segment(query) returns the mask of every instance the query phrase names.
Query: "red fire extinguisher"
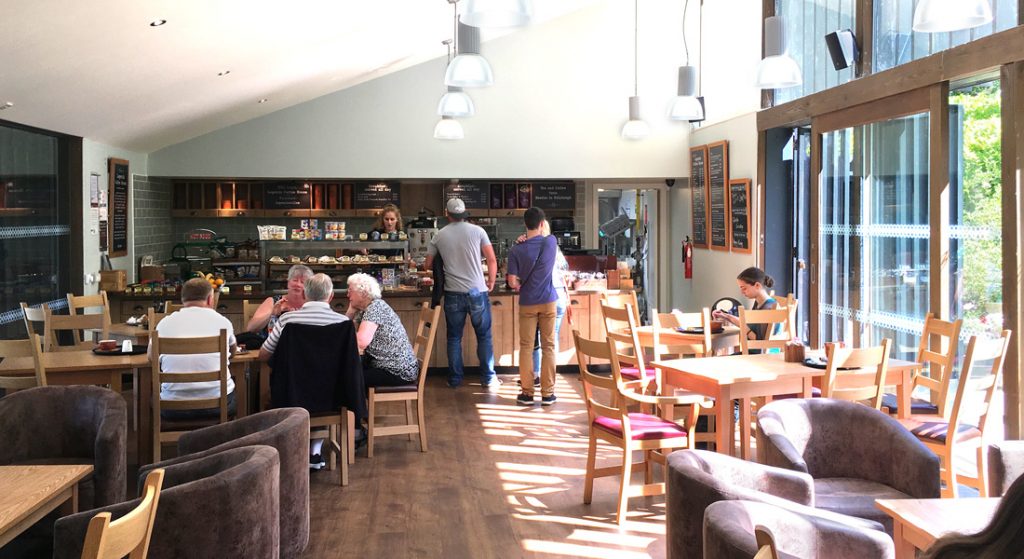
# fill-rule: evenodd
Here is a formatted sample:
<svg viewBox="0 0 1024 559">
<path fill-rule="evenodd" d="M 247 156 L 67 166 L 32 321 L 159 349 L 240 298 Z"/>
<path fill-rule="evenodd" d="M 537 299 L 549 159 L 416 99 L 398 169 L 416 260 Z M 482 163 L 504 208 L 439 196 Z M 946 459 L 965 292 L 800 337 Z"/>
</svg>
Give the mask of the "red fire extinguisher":
<svg viewBox="0 0 1024 559">
<path fill-rule="evenodd" d="M 687 279 L 692 279 L 693 271 L 693 247 L 688 235 L 682 243 L 682 259 L 684 266 L 684 277 Z"/>
</svg>

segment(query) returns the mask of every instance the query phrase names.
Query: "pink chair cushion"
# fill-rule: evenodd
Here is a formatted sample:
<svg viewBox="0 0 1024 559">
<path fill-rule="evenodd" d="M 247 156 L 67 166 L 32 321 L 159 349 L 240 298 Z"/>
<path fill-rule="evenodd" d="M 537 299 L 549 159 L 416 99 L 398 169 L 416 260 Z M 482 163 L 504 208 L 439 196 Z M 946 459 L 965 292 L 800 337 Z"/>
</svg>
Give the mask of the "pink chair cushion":
<svg viewBox="0 0 1024 559">
<path fill-rule="evenodd" d="M 637 380 L 641 378 L 640 370 L 636 367 L 621 367 L 620 372 L 621 376 L 628 379 Z M 649 367 L 645 368 L 647 378 L 654 378 L 656 374 L 656 369 Z"/>
<path fill-rule="evenodd" d="M 631 429 L 631 439 L 636 440 L 653 440 L 686 437 L 688 432 L 677 424 L 653 415 L 641 413 L 629 413 L 629 418 Z M 621 421 L 610 417 L 602 416 L 594 419 L 593 426 L 620 437 L 623 436 Z"/>
</svg>

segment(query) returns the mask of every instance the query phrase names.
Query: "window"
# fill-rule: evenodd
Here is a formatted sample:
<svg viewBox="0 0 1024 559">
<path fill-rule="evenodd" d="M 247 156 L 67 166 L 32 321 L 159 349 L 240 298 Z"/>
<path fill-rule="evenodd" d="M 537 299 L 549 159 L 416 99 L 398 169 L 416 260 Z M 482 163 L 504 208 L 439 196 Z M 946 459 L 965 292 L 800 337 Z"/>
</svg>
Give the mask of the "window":
<svg viewBox="0 0 1024 559">
<path fill-rule="evenodd" d="M 819 0 L 811 2 L 803 0 L 776 0 L 776 14 L 783 17 L 786 31 L 787 52 L 796 60 L 802 71 L 804 83 L 800 86 L 775 90 L 776 103 L 783 103 L 848 82 L 853 78 L 853 67 L 836 72 L 825 44 L 824 36 L 834 31 L 854 28 L 854 0 Z"/>
</svg>

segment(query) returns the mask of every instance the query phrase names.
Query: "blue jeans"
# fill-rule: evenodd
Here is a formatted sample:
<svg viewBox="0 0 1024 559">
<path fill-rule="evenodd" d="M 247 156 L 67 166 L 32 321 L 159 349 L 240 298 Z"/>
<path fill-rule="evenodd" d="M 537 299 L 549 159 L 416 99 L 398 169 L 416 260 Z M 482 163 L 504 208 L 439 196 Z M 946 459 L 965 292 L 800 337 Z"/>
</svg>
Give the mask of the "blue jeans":
<svg viewBox="0 0 1024 559">
<path fill-rule="evenodd" d="M 469 316 L 477 338 L 477 354 L 480 365 L 481 382 L 486 385 L 496 378 L 494 367 L 493 347 L 491 331 L 491 315 L 489 298 L 486 292 L 459 293 L 446 291 L 444 297 L 444 306 L 447 331 L 447 350 L 449 367 L 448 384 L 453 385 L 461 384 L 464 374 L 464 367 L 462 355 L 462 340 L 467 314 Z"/>
<path fill-rule="evenodd" d="M 558 343 L 560 330 L 564 316 L 566 313 L 567 301 L 560 297 L 556 302 L 556 313 L 554 337 L 555 337 L 555 349 L 556 359 L 559 350 Z M 533 374 L 535 379 L 539 378 L 540 374 L 541 360 L 541 351 L 540 332 L 538 327 L 533 352 Z"/>
</svg>

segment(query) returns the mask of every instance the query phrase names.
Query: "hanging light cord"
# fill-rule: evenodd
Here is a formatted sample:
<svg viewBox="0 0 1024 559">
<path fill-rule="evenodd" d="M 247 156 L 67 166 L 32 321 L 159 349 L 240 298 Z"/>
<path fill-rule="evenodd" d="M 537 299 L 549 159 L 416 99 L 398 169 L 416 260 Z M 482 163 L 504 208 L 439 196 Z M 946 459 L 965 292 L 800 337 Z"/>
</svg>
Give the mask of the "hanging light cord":
<svg viewBox="0 0 1024 559">
<path fill-rule="evenodd" d="M 702 24 L 703 18 L 703 6 L 704 0 L 700 0 L 698 24 L 699 30 L 698 72 L 698 96 L 701 96 L 702 92 L 702 73 L 703 65 L 702 67 L 703 45 L 703 28 Z"/>
<path fill-rule="evenodd" d="M 684 0 L 684 10 L 682 18 L 682 31 L 684 47 L 685 57 L 684 65 L 689 65 L 689 59 L 688 46 L 686 38 L 686 18 L 688 10 L 688 4 L 689 0 Z"/>
<path fill-rule="evenodd" d="M 638 1 L 640 0 L 634 0 L 634 97 L 638 96 L 638 62 L 637 64 L 638 56 Z"/>
<path fill-rule="evenodd" d="M 458 49 L 458 11 L 457 0 L 454 1 L 456 2 L 452 2 L 453 10 L 453 44 L 452 48 L 457 56 L 459 52 Z"/>
</svg>

